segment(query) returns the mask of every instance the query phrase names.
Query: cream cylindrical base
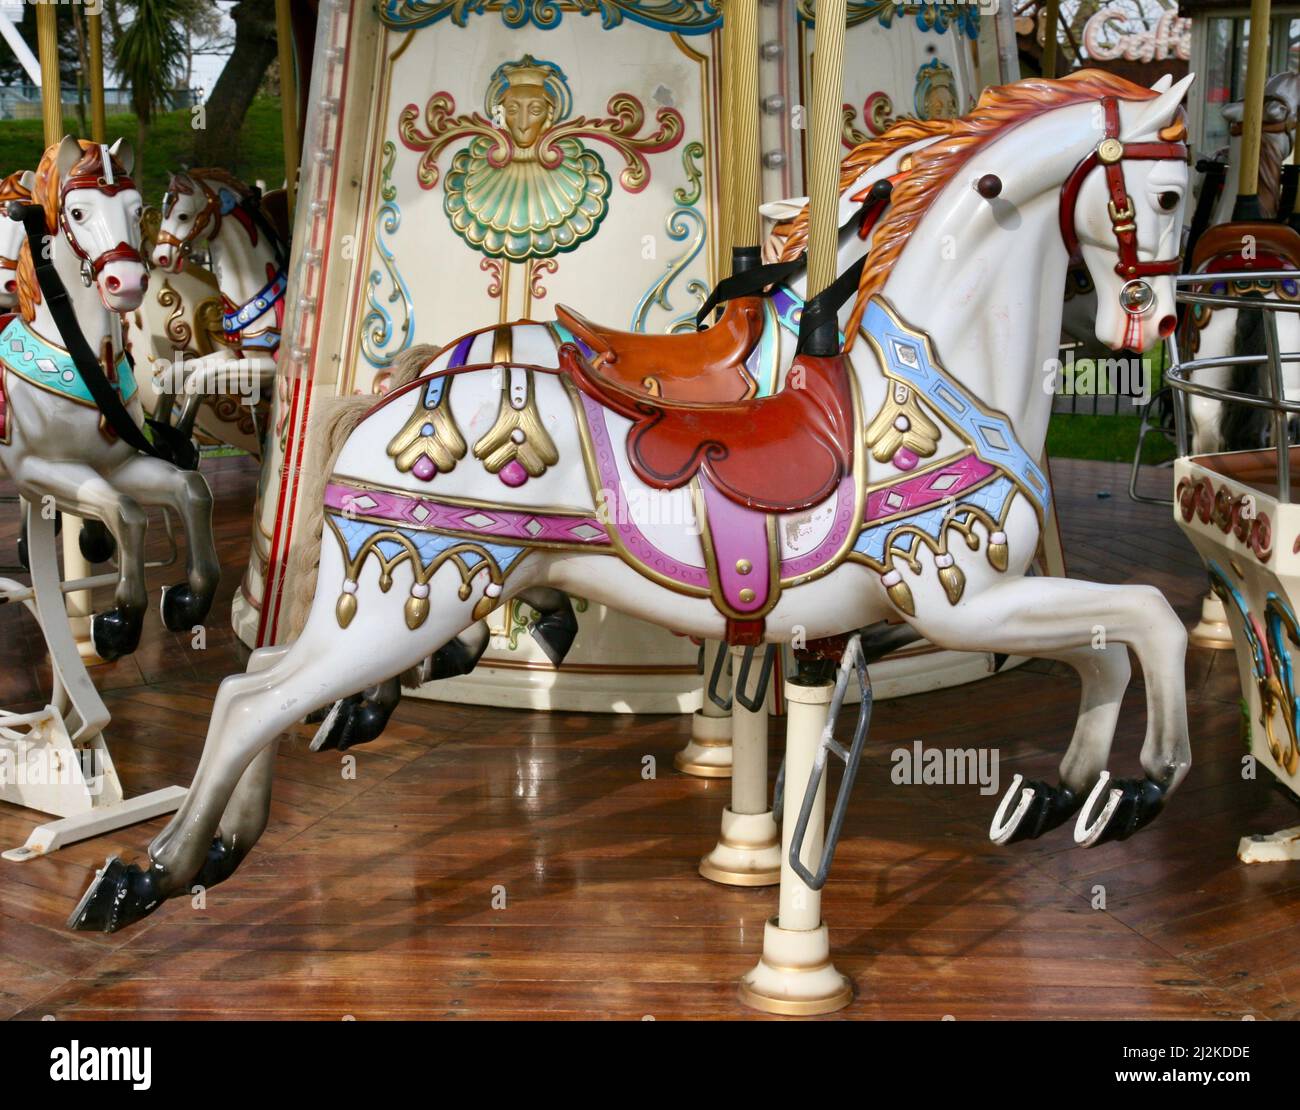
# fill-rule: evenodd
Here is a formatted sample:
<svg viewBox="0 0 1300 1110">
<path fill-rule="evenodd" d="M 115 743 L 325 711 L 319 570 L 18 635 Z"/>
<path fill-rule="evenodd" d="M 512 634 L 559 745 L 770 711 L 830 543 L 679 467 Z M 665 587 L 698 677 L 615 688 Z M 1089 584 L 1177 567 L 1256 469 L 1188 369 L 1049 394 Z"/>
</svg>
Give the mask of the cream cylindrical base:
<svg viewBox="0 0 1300 1110">
<path fill-rule="evenodd" d="M 727 644 L 706 640 L 703 655 L 702 708 L 694 713 L 691 740 L 674 758 L 674 768 L 684 773 L 707 778 L 726 778 L 732 775 L 732 719 L 729 713 L 716 705 L 709 696 L 709 684 L 718 653 L 727 653 Z M 730 691 L 730 679 L 724 658 L 723 672 L 719 677 L 717 694 L 725 698 Z"/>
<path fill-rule="evenodd" d="M 766 697 L 758 712 L 750 711 L 738 700 L 733 701 L 732 721 L 732 760 L 731 805 L 723 811 L 721 833 L 715 848 L 700 861 L 699 870 L 703 877 L 722 884 L 747 887 L 775 885 L 780 879 L 780 846 L 778 830 L 768 802 L 768 709 Z M 745 648 L 731 648 L 733 676 L 740 676 Z"/>
<path fill-rule="evenodd" d="M 1203 600 L 1200 620 L 1189 634 L 1189 642 L 1195 646 L 1213 649 L 1232 649 L 1234 644 L 1223 603 L 1213 592 L 1206 594 Z"/>
<path fill-rule="evenodd" d="M 740 983 L 740 997 L 748 1005 L 772 1014 L 811 1015 L 833 1012 L 847 1005 L 853 998 L 852 984 L 831 963 L 828 930 L 821 918 L 821 895 L 804 884 L 789 863 L 791 843 L 833 692 L 832 684 L 808 685 L 789 680 L 785 687 L 787 706 L 786 771 L 781 834 L 779 915 L 766 924 L 762 957 Z M 799 859 L 812 871 L 820 858 L 824 834 L 825 778 L 818 790 Z"/>
<path fill-rule="evenodd" d="M 731 776 L 732 766 L 731 717 L 706 716 L 702 711 L 695 711 L 692 720 L 692 736 L 687 745 L 674 756 L 674 765 L 677 770 L 700 777 L 713 778 L 727 778 Z"/>
<path fill-rule="evenodd" d="M 795 930 L 782 928 L 774 918 L 765 925 L 763 954 L 756 966 L 742 978 L 739 990 L 742 1003 L 764 1012 L 793 1016 L 810 1016 L 834 1012 L 848 1005 L 854 998 L 852 982 L 836 969 L 830 959 L 829 937 L 825 923 L 813 929 Z"/>
<path fill-rule="evenodd" d="M 94 612 L 91 591 L 83 590 L 64 595 L 70 624 L 80 657 L 86 666 L 96 666 L 105 662 L 95 648 L 91 633 L 91 620 Z M 62 533 L 63 575 L 65 581 L 89 577 L 93 572 L 80 550 L 81 519 L 64 513 Z"/>
<path fill-rule="evenodd" d="M 714 848 L 700 860 L 699 872 L 705 878 L 725 885 L 751 887 L 776 885 L 780 880 L 781 849 L 778 829 L 771 811 L 755 814 L 738 814 L 725 807 L 722 817 L 720 838 Z"/>
</svg>

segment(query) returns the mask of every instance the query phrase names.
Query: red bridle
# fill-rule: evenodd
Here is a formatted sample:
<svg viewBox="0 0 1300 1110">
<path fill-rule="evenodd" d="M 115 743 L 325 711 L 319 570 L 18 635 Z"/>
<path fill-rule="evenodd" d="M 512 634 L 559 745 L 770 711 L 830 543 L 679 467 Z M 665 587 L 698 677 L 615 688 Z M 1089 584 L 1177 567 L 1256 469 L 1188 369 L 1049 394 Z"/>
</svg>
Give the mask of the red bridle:
<svg viewBox="0 0 1300 1110">
<path fill-rule="evenodd" d="M 112 175 L 108 178 L 92 172 L 71 175 L 64 181 L 60 192 L 59 219 L 62 230 L 74 253 L 83 262 L 83 275 L 89 274 L 90 279 L 96 279 L 107 264 L 117 261 L 143 263 L 138 249 L 124 241 L 105 251 L 95 258 L 91 258 L 78 241 L 67 218 L 67 194 L 76 189 L 94 189 L 108 196 L 114 196 L 123 191 L 136 188 L 134 181 L 124 173 Z"/>
<path fill-rule="evenodd" d="M 1136 214 L 1133 201 L 1127 190 L 1122 167 L 1124 160 L 1187 160 L 1187 146 L 1180 142 L 1122 143 L 1119 139 L 1120 123 L 1119 102 L 1114 96 L 1101 99 L 1106 133 L 1097 147 L 1078 163 L 1062 187 L 1059 208 L 1059 224 L 1064 243 L 1072 258 L 1078 254 L 1079 246 L 1075 222 L 1075 211 L 1079 192 L 1088 175 L 1100 165 L 1104 169 L 1109 195 L 1108 210 L 1112 229 L 1118 245 L 1118 261 L 1115 272 L 1127 280 L 1176 273 L 1181 265 L 1180 257 L 1146 262 L 1138 259 Z"/>
</svg>

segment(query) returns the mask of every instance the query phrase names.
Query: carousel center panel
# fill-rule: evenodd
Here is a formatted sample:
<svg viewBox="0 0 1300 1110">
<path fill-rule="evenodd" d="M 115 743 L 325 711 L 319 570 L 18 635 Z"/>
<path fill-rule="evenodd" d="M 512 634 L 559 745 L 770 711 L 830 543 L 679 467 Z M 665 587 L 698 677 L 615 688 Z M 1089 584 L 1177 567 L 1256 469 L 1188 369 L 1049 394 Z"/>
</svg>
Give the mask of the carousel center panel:
<svg viewBox="0 0 1300 1110">
<path fill-rule="evenodd" d="M 299 509 L 286 485 L 311 459 L 297 460 L 316 408 L 297 391 L 304 376 L 312 397 L 382 394 L 390 385 L 392 361 L 417 344 L 445 345 L 461 335 L 522 319 L 553 321 L 559 303 L 603 324 L 632 331 L 667 333 L 693 329 L 694 314 L 720 275 L 719 198 L 719 16 L 712 4 L 640 2 L 464 5 L 391 1 L 326 7 L 313 72 L 327 95 L 311 97 L 306 140 L 334 125 L 335 148 L 304 154 L 305 192 L 324 183 L 321 200 L 300 207 L 294 245 L 308 243 L 307 278 L 290 307 L 290 333 L 310 313 L 315 341 L 290 349 L 278 396 L 248 574 L 235 604 L 235 629 L 249 645 L 273 643 L 284 636 L 283 582 Z M 559 672 L 527 631 L 533 612 L 519 600 L 490 615 L 491 642 L 475 673 L 423 687 L 425 696 L 470 703 L 586 711 L 681 712 L 700 705 L 697 644 L 666 631 L 575 598 L 579 632 Z M 940 20 L 854 4 L 854 80 L 868 83 L 845 94 L 864 101 L 887 78 L 886 100 L 901 114 L 958 112 L 972 100 L 978 11 L 957 5 Z M 802 192 L 800 89 L 812 44 L 804 12 L 782 5 L 762 8 L 765 189 L 773 199 Z M 992 672 L 999 660 L 918 646 L 873 670 L 877 696 L 892 696 L 974 680 Z M 518 460 L 499 469 L 506 487 L 529 480 Z"/>
</svg>

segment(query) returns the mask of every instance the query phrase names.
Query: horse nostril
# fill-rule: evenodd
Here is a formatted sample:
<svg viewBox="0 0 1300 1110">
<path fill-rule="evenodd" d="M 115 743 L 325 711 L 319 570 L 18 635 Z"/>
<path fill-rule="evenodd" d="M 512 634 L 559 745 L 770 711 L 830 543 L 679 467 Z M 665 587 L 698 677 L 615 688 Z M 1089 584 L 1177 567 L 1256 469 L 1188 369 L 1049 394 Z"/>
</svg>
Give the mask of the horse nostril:
<svg viewBox="0 0 1300 1110">
<path fill-rule="evenodd" d="M 11 279 L 5 282 L 4 288 L 6 292 L 13 293 L 17 291 L 17 282 Z"/>
<path fill-rule="evenodd" d="M 1167 338 L 1172 334 L 1176 327 L 1176 317 L 1172 315 L 1167 315 L 1160 320 L 1158 331 L 1161 338 Z"/>
<path fill-rule="evenodd" d="M 115 276 L 110 275 L 106 280 L 105 284 L 109 292 L 116 293 L 119 289 L 121 284 L 118 278 Z"/>
<path fill-rule="evenodd" d="M 141 276 L 140 287 L 142 293 L 147 290 L 149 283 L 149 277 L 147 273 Z"/>
</svg>

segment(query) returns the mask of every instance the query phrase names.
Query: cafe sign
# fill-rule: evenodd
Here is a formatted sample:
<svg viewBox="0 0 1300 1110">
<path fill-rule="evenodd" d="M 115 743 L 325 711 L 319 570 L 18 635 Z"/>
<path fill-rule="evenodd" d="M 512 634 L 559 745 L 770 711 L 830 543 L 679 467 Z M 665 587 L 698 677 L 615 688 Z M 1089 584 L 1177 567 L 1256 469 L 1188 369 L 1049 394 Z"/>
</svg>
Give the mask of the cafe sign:
<svg viewBox="0 0 1300 1110">
<path fill-rule="evenodd" d="M 1176 59 L 1185 61 L 1190 58 L 1192 19 L 1169 12 L 1162 13 L 1152 26 L 1148 21 L 1116 7 L 1101 8 L 1090 17 L 1084 28 L 1083 45 L 1087 56 L 1094 61 L 1121 60 L 1146 62 Z"/>
</svg>

